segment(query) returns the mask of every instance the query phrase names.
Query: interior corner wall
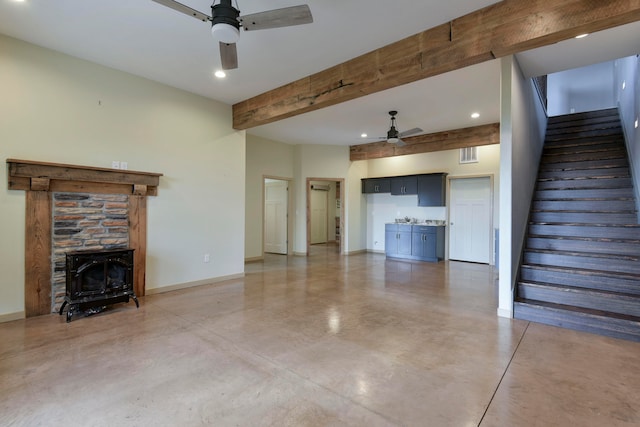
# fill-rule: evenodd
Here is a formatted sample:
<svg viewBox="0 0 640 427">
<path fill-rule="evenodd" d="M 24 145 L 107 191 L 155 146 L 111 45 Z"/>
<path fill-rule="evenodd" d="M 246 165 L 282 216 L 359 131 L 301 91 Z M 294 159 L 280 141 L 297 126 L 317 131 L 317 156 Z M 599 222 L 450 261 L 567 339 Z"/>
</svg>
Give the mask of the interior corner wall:
<svg viewBox="0 0 640 427">
<path fill-rule="evenodd" d="M 346 248 L 344 253 L 357 253 L 365 250 L 367 242 L 367 233 L 366 229 L 367 225 L 366 195 L 362 193 L 361 179 L 368 177 L 368 161 L 352 161 L 348 173 L 348 179 L 349 185 L 345 191 L 345 198 L 348 203 L 348 210 L 345 210 L 345 235 L 344 239 Z"/>
<path fill-rule="evenodd" d="M 0 100 L 0 237 L 0 318 L 24 311 L 25 192 L 8 190 L 6 158 L 110 168 L 113 161 L 128 161 L 128 169 L 162 173 L 157 196 L 148 198 L 146 289 L 159 291 L 163 288 L 244 274 L 244 224 L 242 214 L 245 208 L 245 132 L 232 129 L 232 107 L 203 97 L 0 35 L 0 81 L 2 85 Z M 204 263 L 204 253 L 210 254 L 211 263 Z"/>
<path fill-rule="evenodd" d="M 246 179 L 245 224 L 245 259 L 259 258 L 263 256 L 263 241 L 264 237 L 263 228 L 263 217 L 264 213 L 263 180 L 265 176 L 282 178 L 294 180 L 294 146 L 248 134 L 247 135 Z M 294 191 L 294 185 L 291 185 L 290 191 Z"/>
<path fill-rule="evenodd" d="M 614 61 L 607 61 L 561 72 L 549 74 L 547 80 L 548 116 L 553 116 L 611 108 L 615 108 L 614 83 Z"/>
<path fill-rule="evenodd" d="M 307 193 L 306 184 L 308 178 L 345 179 L 345 194 L 350 195 L 350 188 L 354 184 L 348 176 L 351 163 L 349 159 L 349 146 L 319 145 L 295 145 L 294 154 L 294 172 L 296 184 L 295 191 L 294 253 L 299 255 L 306 254 L 307 246 Z M 345 201 L 345 215 L 347 217 L 352 201 L 349 195 Z M 345 242 L 344 252 L 348 251 L 348 239 L 345 235 Z M 349 233 L 349 223 L 344 232 Z"/>
<path fill-rule="evenodd" d="M 529 214 L 539 163 L 543 148 L 547 122 L 547 117 L 531 80 L 525 78 L 515 57 L 511 56 L 501 59 L 501 128 L 500 179 L 499 298 L 498 315 L 512 318 L 513 308 L 514 288 L 526 231 Z"/>
<path fill-rule="evenodd" d="M 637 55 L 619 59 L 615 61 L 615 66 L 614 79 L 616 102 L 620 114 L 628 152 L 631 169 L 634 185 L 638 215 L 638 221 L 640 224 L 640 146 L 640 125 L 636 124 L 640 122 L 640 57 Z"/>
</svg>

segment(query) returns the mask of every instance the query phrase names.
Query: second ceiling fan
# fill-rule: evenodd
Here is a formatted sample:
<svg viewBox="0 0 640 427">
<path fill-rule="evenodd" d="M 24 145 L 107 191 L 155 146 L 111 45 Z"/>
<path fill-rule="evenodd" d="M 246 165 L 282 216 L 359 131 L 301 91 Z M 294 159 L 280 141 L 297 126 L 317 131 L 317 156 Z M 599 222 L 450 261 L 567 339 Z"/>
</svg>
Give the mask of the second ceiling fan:
<svg viewBox="0 0 640 427">
<path fill-rule="evenodd" d="M 241 16 L 238 8 L 232 6 L 231 0 L 222 0 L 216 5 L 215 0 L 211 7 L 212 15 L 210 16 L 174 0 L 151 0 L 204 22 L 211 22 L 213 36 L 219 43 L 222 69 L 226 70 L 238 68 L 236 43 L 239 38 L 241 26 L 247 31 L 276 28 L 312 23 L 313 19 L 308 4 L 277 9 Z"/>
<path fill-rule="evenodd" d="M 414 128 L 401 132 L 399 132 L 396 126 L 396 116 L 399 112 L 393 110 L 388 112 L 391 117 L 391 121 L 390 128 L 387 132 L 386 137 L 379 137 L 379 139 L 386 140 L 386 142 L 395 144 L 400 147 L 404 146 L 405 142 L 401 138 L 423 132 L 422 128 Z"/>
</svg>

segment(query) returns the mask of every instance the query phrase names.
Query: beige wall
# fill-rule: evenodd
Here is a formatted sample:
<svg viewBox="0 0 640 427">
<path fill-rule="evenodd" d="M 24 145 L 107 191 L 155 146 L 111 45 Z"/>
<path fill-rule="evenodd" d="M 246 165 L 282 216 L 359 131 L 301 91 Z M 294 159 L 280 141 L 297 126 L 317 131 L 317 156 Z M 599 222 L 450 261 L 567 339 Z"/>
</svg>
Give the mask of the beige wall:
<svg viewBox="0 0 640 427">
<path fill-rule="evenodd" d="M 351 163 L 349 159 L 349 147 L 345 146 L 315 145 L 296 145 L 295 150 L 295 161 L 294 170 L 296 182 L 295 203 L 295 222 L 294 253 L 299 254 L 306 253 L 306 244 L 307 234 L 306 225 L 307 221 L 306 214 L 306 178 L 320 178 L 345 179 L 345 184 L 347 195 L 352 182 L 347 179 Z M 349 210 L 351 200 L 347 199 L 345 203 L 345 209 Z M 348 244 L 345 244 L 344 250 L 348 252 Z M 349 226 L 344 232 L 349 233 Z"/>
<path fill-rule="evenodd" d="M 246 174 L 245 231 L 245 259 L 260 258 L 263 254 L 263 183 L 264 176 L 293 179 L 294 153 L 294 146 L 270 140 L 247 134 Z"/>
<path fill-rule="evenodd" d="M 245 134 L 231 129 L 231 108 L 226 105 L 153 82 L 6 37 L 0 35 L 0 166 L 0 319 L 18 315 L 24 310 L 24 255 L 25 195 L 23 191 L 8 191 L 5 159 L 11 158 L 111 168 L 112 160 L 127 161 L 129 169 L 163 173 L 157 197 L 149 197 L 148 211 L 147 290 L 244 274 L 244 222 L 238 215 L 245 208 Z M 203 263 L 204 253 L 211 254 L 211 263 Z"/>
</svg>

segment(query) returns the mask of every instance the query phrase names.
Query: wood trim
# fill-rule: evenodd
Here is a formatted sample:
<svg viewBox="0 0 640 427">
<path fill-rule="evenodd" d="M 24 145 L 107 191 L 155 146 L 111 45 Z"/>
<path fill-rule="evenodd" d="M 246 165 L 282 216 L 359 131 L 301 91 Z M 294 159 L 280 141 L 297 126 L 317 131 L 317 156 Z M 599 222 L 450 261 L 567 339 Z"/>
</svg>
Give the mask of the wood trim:
<svg viewBox="0 0 640 427">
<path fill-rule="evenodd" d="M 51 313 L 51 229 L 52 225 L 51 218 L 51 193 L 40 191 L 28 191 L 26 195 L 25 262 L 25 313 L 27 317 Z"/>
<path fill-rule="evenodd" d="M 147 193 L 156 194 L 159 183 L 159 178 L 163 174 L 136 171 L 108 169 L 55 163 L 49 163 L 11 159 L 7 159 L 7 167 L 9 174 L 9 190 L 31 190 L 52 191 L 93 192 L 93 189 L 102 189 L 99 193 L 131 194 L 144 188 Z"/>
<path fill-rule="evenodd" d="M 8 181 L 8 189 L 26 191 L 25 279 L 25 316 L 29 317 L 51 313 L 51 266 L 52 192 L 68 192 L 102 194 L 129 194 L 129 232 L 130 246 L 134 250 L 134 289 L 137 296 L 145 296 L 147 225 L 147 213 L 146 196 L 156 196 L 161 174 L 126 170 L 119 170 L 43 162 L 7 159 Z"/>
<path fill-rule="evenodd" d="M 403 155 L 424 153 L 462 148 L 476 146 L 499 144 L 500 140 L 500 123 L 496 123 L 480 126 L 403 138 L 405 145 L 401 147 L 384 141 L 366 144 L 356 145 L 350 147 L 350 161 L 384 158 Z"/>
<path fill-rule="evenodd" d="M 129 198 L 129 245 L 134 251 L 134 291 L 136 295 L 140 297 L 145 295 L 146 265 L 147 218 L 146 197 L 132 194 Z"/>
<path fill-rule="evenodd" d="M 351 100 L 387 89 L 501 57 L 565 40 L 582 33 L 594 32 L 634 22 L 640 20 L 640 2 L 625 0 L 592 1 L 588 0 L 505 0 L 350 60 L 233 105 L 233 128 L 244 130 Z"/>
</svg>

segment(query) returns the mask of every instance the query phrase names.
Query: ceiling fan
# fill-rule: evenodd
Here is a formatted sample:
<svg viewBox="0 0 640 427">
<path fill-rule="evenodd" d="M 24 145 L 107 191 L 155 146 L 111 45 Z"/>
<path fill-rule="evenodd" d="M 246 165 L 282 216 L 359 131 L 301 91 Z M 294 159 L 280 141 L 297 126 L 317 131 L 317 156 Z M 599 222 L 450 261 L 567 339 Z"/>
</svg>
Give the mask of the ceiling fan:
<svg viewBox="0 0 640 427">
<path fill-rule="evenodd" d="M 222 67 L 225 70 L 234 69 L 238 67 L 236 44 L 240 35 L 240 26 L 247 31 L 284 27 L 312 23 L 313 19 L 308 4 L 277 9 L 241 16 L 238 8 L 232 6 L 231 0 L 221 0 L 217 5 L 214 1 L 211 7 L 212 11 L 212 17 L 174 0 L 151 0 L 155 2 L 205 22 L 211 22 L 213 36 L 219 42 Z"/>
<path fill-rule="evenodd" d="M 397 130 L 396 123 L 396 116 L 399 112 L 393 110 L 388 112 L 391 117 L 391 121 L 390 128 L 387 132 L 386 137 L 381 137 L 378 139 L 386 140 L 386 142 L 395 144 L 400 147 L 404 146 L 405 142 L 401 138 L 423 132 L 423 130 L 419 128 L 413 128 L 406 131 L 400 132 Z"/>
</svg>

